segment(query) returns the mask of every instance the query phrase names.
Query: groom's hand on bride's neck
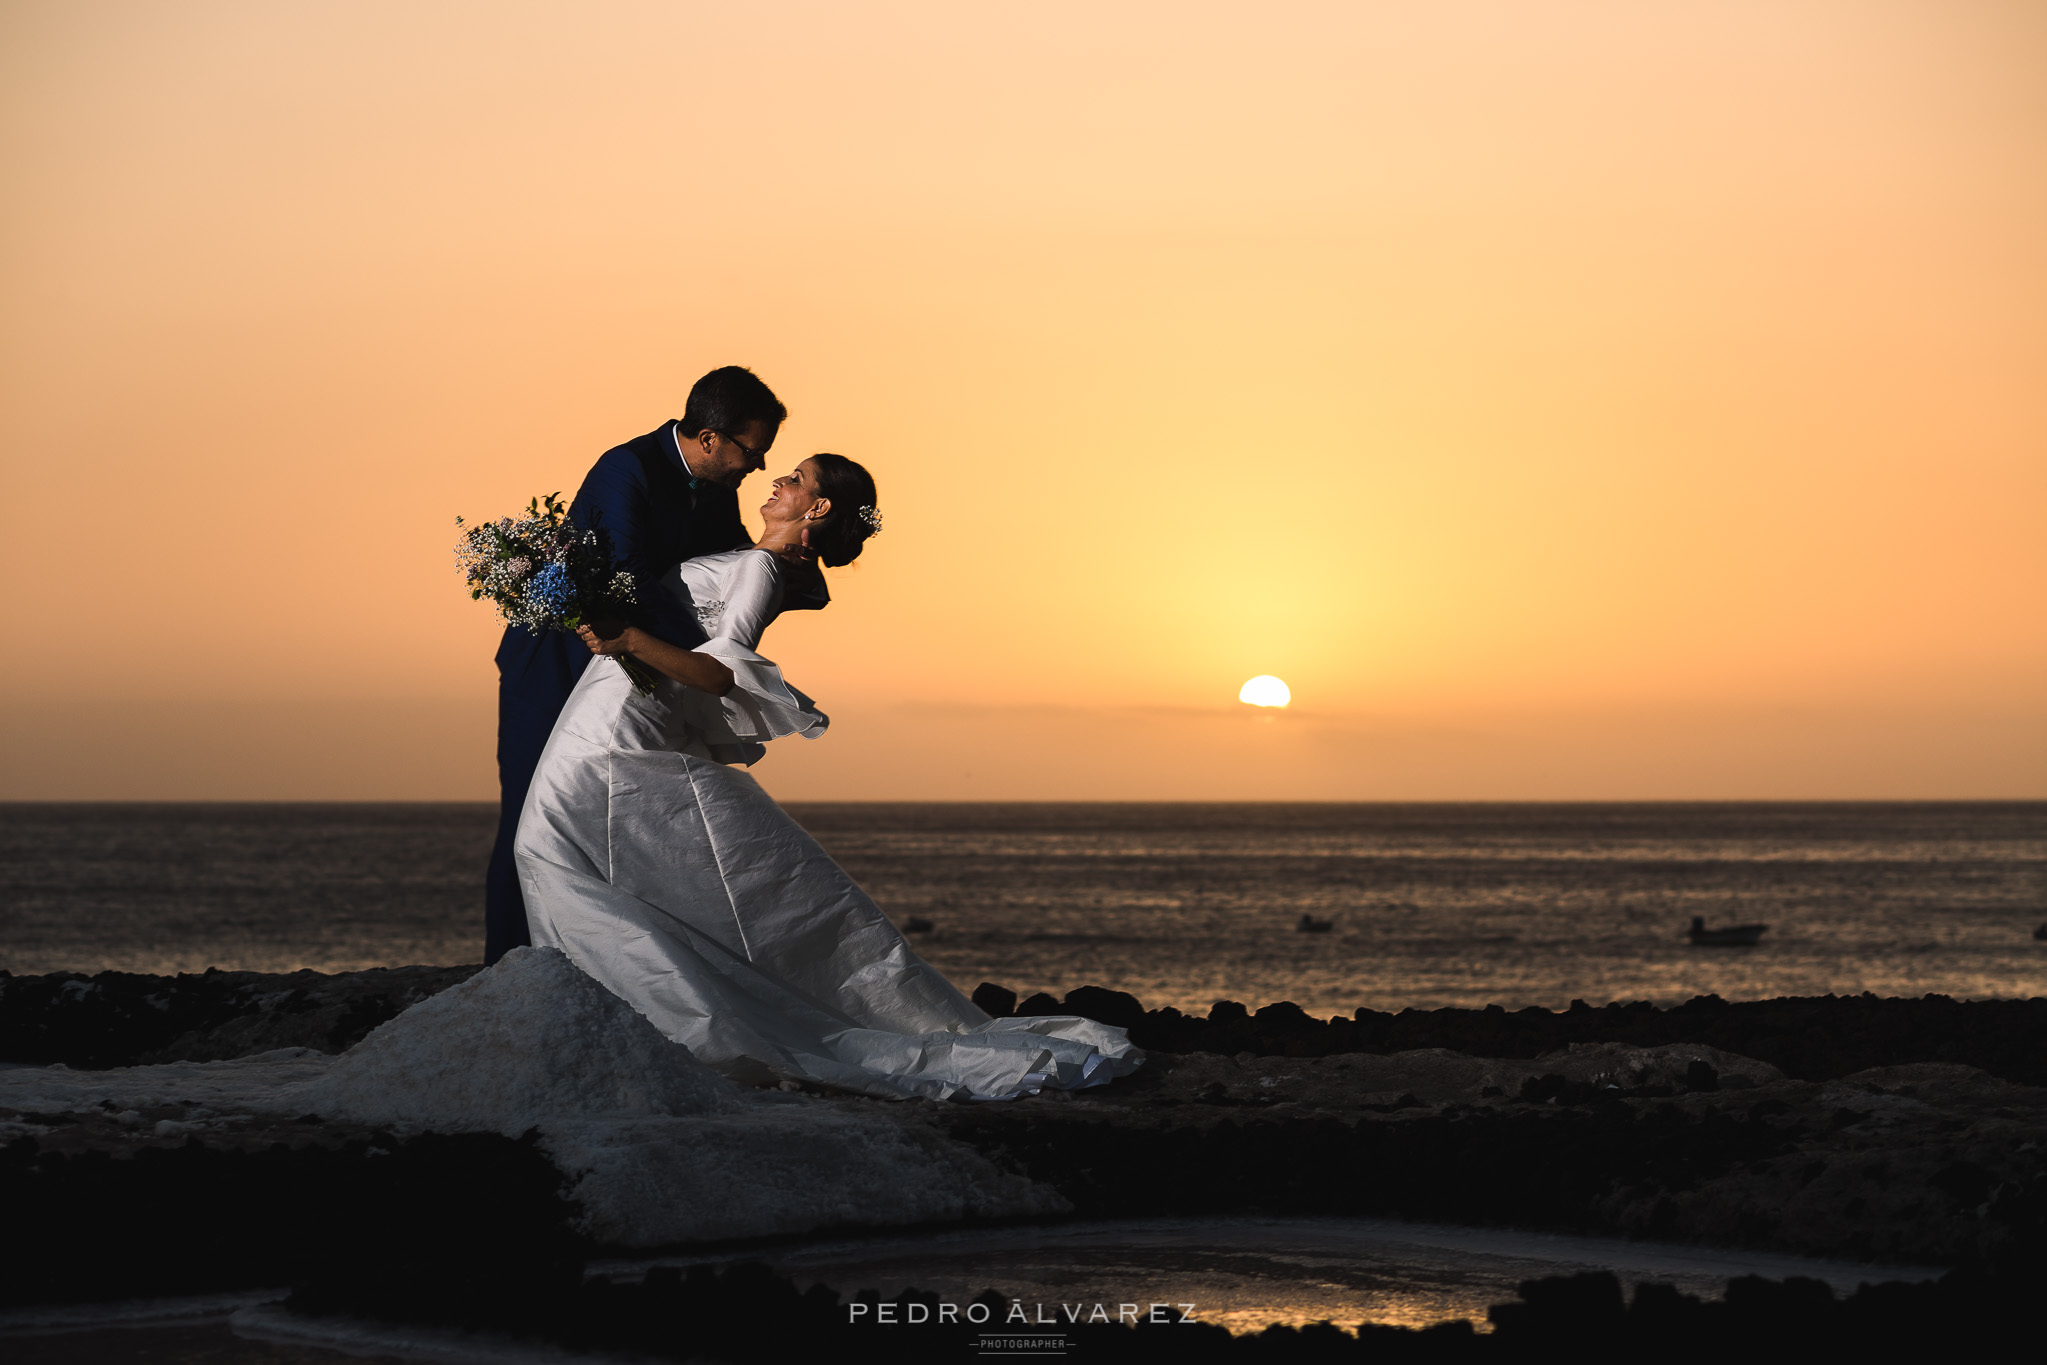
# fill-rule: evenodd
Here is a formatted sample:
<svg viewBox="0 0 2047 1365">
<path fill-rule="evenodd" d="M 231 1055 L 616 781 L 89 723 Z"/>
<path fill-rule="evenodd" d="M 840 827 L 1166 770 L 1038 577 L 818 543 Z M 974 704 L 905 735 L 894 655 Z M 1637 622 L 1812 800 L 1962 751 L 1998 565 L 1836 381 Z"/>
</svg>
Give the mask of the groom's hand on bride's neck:
<svg viewBox="0 0 2047 1365">
<path fill-rule="evenodd" d="M 780 546 L 774 552 L 779 557 L 793 566 L 806 568 L 815 567 L 816 551 L 811 544 L 811 527 L 805 524 L 800 531 L 800 543 Z"/>
</svg>

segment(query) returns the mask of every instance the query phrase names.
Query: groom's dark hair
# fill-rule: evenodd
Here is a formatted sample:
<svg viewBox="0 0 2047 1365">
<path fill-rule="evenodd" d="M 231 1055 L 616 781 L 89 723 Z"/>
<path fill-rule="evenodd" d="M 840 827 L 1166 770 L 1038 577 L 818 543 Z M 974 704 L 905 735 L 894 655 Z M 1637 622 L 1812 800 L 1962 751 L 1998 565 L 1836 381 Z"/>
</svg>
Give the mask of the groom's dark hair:
<svg viewBox="0 0 2047 1365">
<path fill-rule="evenodd" d="M 698 380 L 689 393 L 684 415 L 679 424 L 681 432 L 685 437 L 695 437 L 705 430 L 731 435 L 753 421 L 762 421 L 777 427 L 788 417 L 786 409 L 769 387 L 749 370 L 740 366 L 727 366 L 712 371 Z"/>
</svg>

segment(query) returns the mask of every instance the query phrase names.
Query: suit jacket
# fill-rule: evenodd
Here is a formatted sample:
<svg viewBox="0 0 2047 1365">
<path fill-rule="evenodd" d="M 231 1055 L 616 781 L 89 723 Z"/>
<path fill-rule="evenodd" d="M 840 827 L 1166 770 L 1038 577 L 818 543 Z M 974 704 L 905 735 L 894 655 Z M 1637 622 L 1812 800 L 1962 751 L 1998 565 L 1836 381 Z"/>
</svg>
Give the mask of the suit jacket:
<svg viewBox="0 0 2047 1365">
<path fill-rule="evenodd" d="M 672 419 L 649 433 L 606 451 L 590 470 L 570 507 L 573 520 L 600 533 L 610 556 L 635 575 L 639 603 L 633 623 L 670 642 L 689 648 L 703 639 L 698 623 L 654 589 L 663 575 L 681 560 L 742 547 L 752 542 L 740 519 L 737 492 L 703 483 L 692 491 L 689 475 L 678 451 Z M 542 741 L 593 655 L 573 633 L 508 627 L 496 656 L 501 678 L 500 759 L 505 760 L 505 725 L 537 730 Z"/>
</svg>

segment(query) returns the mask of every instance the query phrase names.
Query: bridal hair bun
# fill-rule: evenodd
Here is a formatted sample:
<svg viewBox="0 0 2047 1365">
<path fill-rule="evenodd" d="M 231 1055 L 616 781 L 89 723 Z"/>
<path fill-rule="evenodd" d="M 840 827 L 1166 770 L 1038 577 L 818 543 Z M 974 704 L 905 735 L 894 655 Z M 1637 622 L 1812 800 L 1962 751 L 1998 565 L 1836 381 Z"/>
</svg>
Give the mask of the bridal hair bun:
<svg viewBox="0 0 2047 1365">
<path fill-rule="evenodd" d="M 845 514 L 833 510 L 811 530 L 809 542 L 824 565 L 836 568 L 857 559 L 866 541 L 880 531 L 882 522 L 874 480 L 865 468 L 845 456 L 829 453 L 819 453 L 809 457 L 816 468 L 819 490 L 835 509 L 849 509 Z"/>
</svg>

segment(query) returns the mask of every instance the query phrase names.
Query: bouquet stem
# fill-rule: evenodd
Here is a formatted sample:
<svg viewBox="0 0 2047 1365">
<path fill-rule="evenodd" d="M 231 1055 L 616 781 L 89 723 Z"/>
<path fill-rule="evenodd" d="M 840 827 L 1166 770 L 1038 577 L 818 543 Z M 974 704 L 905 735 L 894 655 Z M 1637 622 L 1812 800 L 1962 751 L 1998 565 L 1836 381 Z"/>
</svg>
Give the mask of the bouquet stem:
<svg viewBox="0 0 2047 1365">
<path fill-rule="evenodd" d="M 630 680 L 635 691 L 644 696 L 654 696 L 656 682 L 660 675 L 645 663 L 629 655 L 614 655 L 615 658 Z"/>
</svg>

